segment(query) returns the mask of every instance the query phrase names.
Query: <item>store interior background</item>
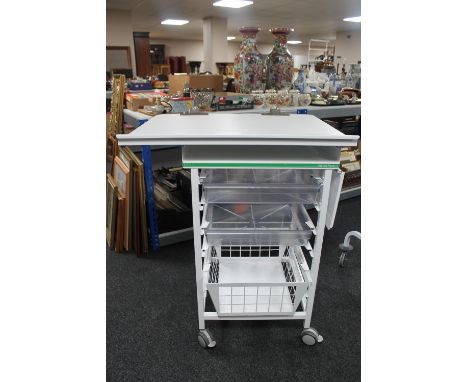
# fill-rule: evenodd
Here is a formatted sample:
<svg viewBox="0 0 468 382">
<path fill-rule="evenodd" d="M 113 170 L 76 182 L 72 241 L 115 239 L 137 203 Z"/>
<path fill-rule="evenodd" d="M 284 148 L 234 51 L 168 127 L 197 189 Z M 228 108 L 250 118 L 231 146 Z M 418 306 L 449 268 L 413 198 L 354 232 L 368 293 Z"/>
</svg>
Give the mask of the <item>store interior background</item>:
<svg viewBox="0 0 468 382">
<path fill-rule="evenodd" d="M 211 17 L 227 19 L 227 27 L 226 36 L 235 36 L 236 40 L 226 41 L 225 47 L 213 51 L 213 62 L 234 62 L 234 57 L 239 51 L 241 37 L 240 26 L 257 26 L 262 28 L 257 37 L 257 47 L 261 54 L 267 54 L 271 51 L 274 39 L 268 29 L 274 27 L 290 27 L 295 29 L 287 39 L 303 41 L 297 45 L 288 44 L 288 48 L 294 59 L 294 67 L 298 68 L 307 64 L 308 58 L 309 39 L 318 39 L 329 40 L 331 45 L 335 45 L 335 57 L 345 58 L 347 65 L 361 60 L 361 23 L 344 22 L 342 18 L 361 15 L 360 0 L 354 0 L 343 2 L 321 0 L 312 2 L 305 0 L 287 2 L 278 0 L 256 1 L 255 7 L 249 6 L 239 9 L 212 7 L 212 1 L 196 2 L 187 0 L 167 1 L 155 1 L 144 0 L 135 4 L 124 0 L 108 0 L 106 12 L 106 47 L 129 46 L 131 53 L 131 67 L 136 75 L 135 52 L 133 32 L 149 32 L 150 44 L 165 44 L 165 56 L 185 56 L 187 61 L 204 61 L 203 32 L 203 19 Z M 159 23 L 166 18 L 190 20 L 188 24 L 180 26 L 163 25 Z M 113 66 L 107 55 L 107 71 Z M 325 45 L 314 43 L 312 47 L 321 48 Z M 201 69 L 215 71 L 202 65 Z"/>
</svg>

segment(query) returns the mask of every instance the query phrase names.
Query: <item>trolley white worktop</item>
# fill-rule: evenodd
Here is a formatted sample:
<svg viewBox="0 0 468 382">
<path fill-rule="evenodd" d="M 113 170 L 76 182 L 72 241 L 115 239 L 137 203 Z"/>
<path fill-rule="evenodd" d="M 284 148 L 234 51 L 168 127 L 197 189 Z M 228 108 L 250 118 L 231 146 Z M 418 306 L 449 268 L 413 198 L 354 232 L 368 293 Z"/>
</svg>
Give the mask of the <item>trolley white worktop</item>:
<svg viewBox="0 0 468 382">
<path fill-rule="evenodd" d="M 341 147 L 357 145 L 359 136 L 345 135 L 313 115 L 292 114 L 283 116 L 255 114 L 210 113 L 201 115 L 164 114 L 150 120 L 129 134 L 116 135 L 120 145 L 171 145 L 175 144 L 186 145 L 255 145 L 266 146 L 270 145 L 291 146 L 320 146 Z"/>
</svg>

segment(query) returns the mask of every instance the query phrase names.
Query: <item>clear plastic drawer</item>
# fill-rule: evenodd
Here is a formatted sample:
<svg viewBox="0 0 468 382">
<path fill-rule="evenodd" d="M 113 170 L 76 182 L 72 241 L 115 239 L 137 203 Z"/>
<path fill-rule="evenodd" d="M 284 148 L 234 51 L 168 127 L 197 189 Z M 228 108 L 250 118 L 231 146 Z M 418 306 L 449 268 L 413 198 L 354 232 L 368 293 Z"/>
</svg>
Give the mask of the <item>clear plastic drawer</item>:
<svg viewBox="0 0 468 382">
<path fill-rule="evenodd" d="M 293 204 L 207 204 L 202 224 L 209 244 L 214 245 L 305 245 L 311 237 L 313 225 L 303 205 Z"/>
<path fill-rule="evenodd" d="M 207 203 L 281 203 L 316 204 L 320 201 L 322 186 L 322 178 L 318 176 L 320 172 L 315 172 L 310 170 L 274 169 L 263 170 L 253 169 L 216 169 L 203 171 L 201 175 L 204 191 L 204 196 Z"/>
</svg>

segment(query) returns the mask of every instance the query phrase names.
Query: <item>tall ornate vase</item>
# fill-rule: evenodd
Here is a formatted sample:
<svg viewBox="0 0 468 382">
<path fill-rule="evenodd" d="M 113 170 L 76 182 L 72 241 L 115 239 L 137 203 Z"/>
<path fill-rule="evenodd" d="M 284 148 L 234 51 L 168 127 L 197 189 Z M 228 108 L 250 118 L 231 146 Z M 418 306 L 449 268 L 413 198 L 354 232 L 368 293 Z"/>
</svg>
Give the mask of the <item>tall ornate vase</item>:
<svg viewBox="0 0 468 382">
<path fill-rule="evenodd" d="M 306 81 L 306 80 L 303 68 L 302 70 L 301 68 L 298 73 L 298 76 L 293 85 L 294 85 L 294 89 L 298 90 L 302 93 L 304 92 Z"/>
<path fill-rule="evenodd" d="M 287 48 L 287 37 L 290 32 L 290 28 L 274 28 L 269 31 L 275 36 L 275 40 L 273 48 L 266 61 L 267 88 L 279 90 L 284 89 L 290 89 L 292 84 L 293 70 L 293 58 Z"/>
<path fill-rule="evenodd" d="M 263 61 L 256 45 L 256 36 L 260 29 L 256 27 L 242 27 L 240 31 L 243 37 L 240 48 L 240 52 L 234 57 L 234 71 L 235 79 L 234 83 L 236 92 L 245 93 L 249 93 L 254 90 L 258 90 L 263 88 L 262 84 L 263 68 Z"/>
</svg>

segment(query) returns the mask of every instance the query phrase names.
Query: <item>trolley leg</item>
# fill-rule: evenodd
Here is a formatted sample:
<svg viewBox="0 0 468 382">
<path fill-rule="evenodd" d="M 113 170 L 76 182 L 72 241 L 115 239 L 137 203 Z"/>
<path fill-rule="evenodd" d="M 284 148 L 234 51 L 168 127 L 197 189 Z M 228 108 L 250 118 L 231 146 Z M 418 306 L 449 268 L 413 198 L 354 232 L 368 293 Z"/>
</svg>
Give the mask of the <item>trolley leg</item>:
<svg viewBox="0 0 468 382">
<path fill-rule="evenodd" d="M 329 197 L 331 180 L 332 170 L 324 170 L 324 182 L 322 196 L 321 206 L 316 227 L 317 234 L 315 239 L 313 248 L 314 256 L 312 263 L 310 272 L 312 281 L 312 284 L 308 290 L 308 296 L 306 310 L 306 318 L 304 321 L 304 330 L 302 333 L 303 342 L 309 345 L 317 342 L 321 342 L 323 339 L 316 330 L 310 327 L 312 313 L 319 269 L 323 238 L 325 228 Z M 316 337 L 312 343 L 308 336 Z"/>
<path fill-rule="evenodd" d="M 196 276 L 197 296 L 198 310 L 199 330 L 205 330 L 204 309 L 203 277 L 202 267 L 203 267 L 201 240 L 200 215 L 199 177 L 198 169 L 191 169 L 191 180 L 192 200 L 194 243 Z"/>
</svg>

